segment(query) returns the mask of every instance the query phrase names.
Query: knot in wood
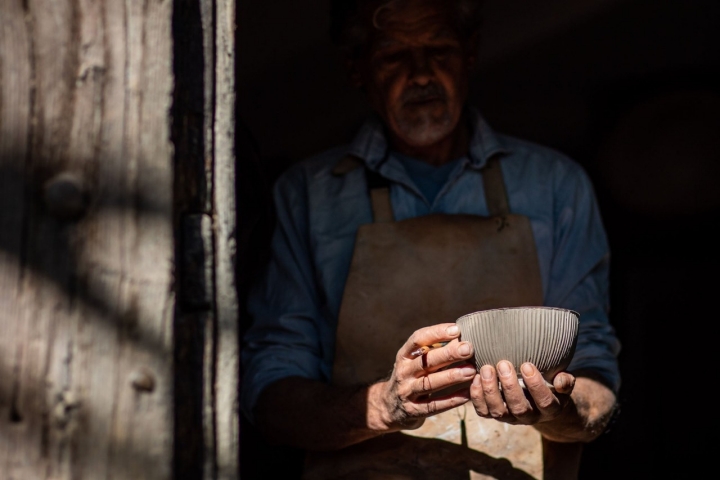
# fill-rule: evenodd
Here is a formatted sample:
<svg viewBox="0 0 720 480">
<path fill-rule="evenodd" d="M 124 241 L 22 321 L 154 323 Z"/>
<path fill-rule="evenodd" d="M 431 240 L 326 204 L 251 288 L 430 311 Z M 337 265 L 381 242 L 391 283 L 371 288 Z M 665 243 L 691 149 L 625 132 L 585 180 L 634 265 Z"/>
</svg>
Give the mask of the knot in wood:
<svg viewBox="0 0 720 480">
<path fill-rule="evenodd" d="M 56 403 L 53 408 L 53 415 L 56 428 L 65 429 L 70 424 L 73 419 L 73 412 L 80 407 L 80 401 L 72 391 L 64 391 L 57 395 Z"/>
<path fill-rule="evenodd" d="M 130 382 L 132 386 L 136 391 L 143 392 L 152 392 L 155 387 L 155 379 L 153 374 L 147 369 L 143 368 L 135 371 L 131 373 L 130 378 Z"/>
<path fill-rule="evenodd" d="M 61 220 L 75 220 L 82 216 L 86 210 L 88 202 L 82 178 L 76 174 L 65 172 L 57 175 L 46 182 L 43 190 L 45 207 L 50 214 Z"/>
</svg>

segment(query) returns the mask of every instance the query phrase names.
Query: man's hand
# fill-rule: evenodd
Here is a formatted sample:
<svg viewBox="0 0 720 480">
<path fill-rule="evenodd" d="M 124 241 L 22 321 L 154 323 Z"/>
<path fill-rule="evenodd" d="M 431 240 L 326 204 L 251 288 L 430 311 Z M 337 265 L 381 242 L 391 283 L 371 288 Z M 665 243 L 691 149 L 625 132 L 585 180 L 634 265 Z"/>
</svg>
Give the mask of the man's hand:
<svg viewBox="0 0 720 480">
<path fill-rule="evenodd" d="M 468 361 L 472 356 L 472 348 L 469 342 L 458 342 L 459 330 L 455 323 L 444 323 L 416 330 L 397 353 L 395 364 L 389 379 L 371 386 L 369 398 L 370 407 L 369 412 L 375 412 L 376 416 L 368 418 L 371 428 L 384 429 L 391 431 L 420 428 L 425 418 L 466 403 L 470 398 L 469 389 L 463 388 L 440 396 L 432 395 L 449 388 L 457 387 L 470 382 L 476 374 L 475 366 Z M 443 347 L 430 350 L 419 357 L 411 354 L 420 347 L 441 342 L 450 342 Z"/>
<path fill-rule="evenodd" d="M 560 415 L 574 387 L 575 377 L 565 372 L 558 374 L 553 381 L 555 393 L 532 363 L 525 363 L 520 367 L 527 390 L 523 389 L 517 377 L 514 366 L 509 361 L 500 361 L 497 366 L 497 370 L 490 365 L 483 366 L 471 385 L 470 393 L 475 410 L 481 417 L 492 418 L 505 423 L 532 425 L 553 420 Z"/>
<path fill-rule="evenodd" d="M 458 342 L 459 331 L 454 323 L 447 323 L 416 330 L 397 353 L 395 364 L 389 378 L 366 387 L 337 387 L 319 381 L 296 377 L 283 378 L 269 385 L 262 393 L 256 409 L 257 426 L 270 443 L 289 445 L 311 450 L 336 450 L 389 432 L 420 427 L 426 417 L 465 403 L 470 399 L 468 386 L 476 372 L 475 367 L 467 361 L 472 357 L 472 349 L 468 342 Z M 423 346 L 432 345 L 439 342 L 450 342 L 443 347 L 431 350 L 420 356 L 413 356 L 412 352 Z M 459 387 L 456 392 L 432 396 L 431 394 L 452 386 Z"/>
<path fill-rule="evenodd" d="M 477 413 L 481 417 L 492 418 L 505 423 L 531 425 L 537 429 L 548 439 L 560 442 L 585 442 L 593 440 L 603 431 L 609 420 L 616 401 L 615 396 L 606 386 L 596 380 L 584 377 L 578 378 L 567 372 L 561 372 L 554 377 L 552 388 L 547 383 L 535 366 L 528 362 L 521 366 L 522 379 L 526 389 L 521 386 L 513 365 L 507 361 L 500 361 L 495 369 L 492 365 L 485 365 L 475 377 L 470 388 L 471 399 Z"/>
</svg>

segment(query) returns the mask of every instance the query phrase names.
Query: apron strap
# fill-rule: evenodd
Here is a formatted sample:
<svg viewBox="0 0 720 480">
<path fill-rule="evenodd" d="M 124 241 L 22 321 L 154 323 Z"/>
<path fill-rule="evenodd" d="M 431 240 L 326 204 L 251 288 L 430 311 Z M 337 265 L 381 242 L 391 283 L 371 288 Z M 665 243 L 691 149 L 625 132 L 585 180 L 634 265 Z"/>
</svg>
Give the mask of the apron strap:
<svg viewBox="0 0 720 480">
<path fill-rule="evenodd" d="M 502 216 L 510 213 L 509 204 L 498 156 L 488 159 L 486 166 L 482 170 L 485 196 L 490 216 Z M 373 213 L 374 222 L 378 223 L 393 222 L 394 218 L 390 197 L 390 181 L 375 171 L 365 168 L 368 192 Z M 362 165 L 362 160 L 349 154 L 337 164 L 333 171 L 334 175 L 343 175 Z"/>
<path fill-rule="evenodd" d="M 498 155 L 488 159 L 486 166 L 482 170 L 483 181 L 486 200 L 490 216 L 502 216 L 510 213 L 505 186 Z"/>
<path fill-rule="evenodd" d="M 365 167 L 365 170 L 368 192 L 371 201 L 374 223 L 383 223 L 395 221 L 390 200 L 390 181 L 376 172 Z M 365 166 L 363 160 L 355 155 L 349 154 L 342 158 L 334 167 L 332 171 L 333 175 L 340 176 L 344 175 L 360 167 Z"/>
<path fill-rule="evenodd" d="M 368 189 L 375 223 L 385 223 L 394 221 L 394 217 L 390 197 L 390 181 L 375 171 L 366 168 L 365 171 Z"/>
</svg>

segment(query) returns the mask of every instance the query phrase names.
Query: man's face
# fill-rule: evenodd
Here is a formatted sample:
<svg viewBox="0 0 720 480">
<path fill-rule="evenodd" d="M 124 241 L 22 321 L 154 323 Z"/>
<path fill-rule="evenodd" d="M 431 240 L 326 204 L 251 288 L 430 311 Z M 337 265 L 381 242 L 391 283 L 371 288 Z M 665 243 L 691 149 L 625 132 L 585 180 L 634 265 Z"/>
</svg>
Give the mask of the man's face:
<svg viewBox="0 0 720 480">
<path fill-rule="evenodd" d="M 382 118 L 396 139 L 412 147 L 430 146 L 445 138 L 455 130 L 461 116 L 464 103 L 467 97 L 469 68 L 475 53 L 462 42 L 449 19 L 449 10 L 441 1 L 405 2 L 401 7 L 382 9 L 376 17 L 381 27 L 374 36 L 368 54 L 357 63 L 357 84 L 365 88 L 371 105 Z"/>
</svg>

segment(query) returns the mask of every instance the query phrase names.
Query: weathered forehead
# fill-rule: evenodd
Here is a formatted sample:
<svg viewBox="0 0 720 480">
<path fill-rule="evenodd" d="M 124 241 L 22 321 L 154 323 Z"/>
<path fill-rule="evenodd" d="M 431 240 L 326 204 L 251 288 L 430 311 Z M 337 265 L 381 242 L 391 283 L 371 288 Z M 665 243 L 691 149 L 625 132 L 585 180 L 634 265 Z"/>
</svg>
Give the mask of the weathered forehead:
<svg viewBox="0 0 720 480">
<path fill-rule="evenodd" d="M 403 22 L 414 23 L 444 17 L 448 17 L 454 13 L 456 5 L 454 1 L 430 0 L 390 0 L 375 4 L 370 10 L 372 13 L 372 20 L 376 27 L 382 28 L 385 23 L 398 21 Z"/>
<path fill-rule="evenodd" d="M 452 40 L 459 40 L 459 34 L 452 10 L 447 3 L 434 0 L 415 1 L 407 0 L 397 0 L 385 4 L 376 9 L 373 14 L 373 45 L 380 46 L 399 42 L 404 43 L 411 43 L 415 41 Z"/>
</svg>

